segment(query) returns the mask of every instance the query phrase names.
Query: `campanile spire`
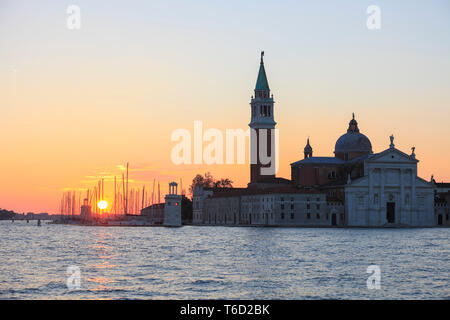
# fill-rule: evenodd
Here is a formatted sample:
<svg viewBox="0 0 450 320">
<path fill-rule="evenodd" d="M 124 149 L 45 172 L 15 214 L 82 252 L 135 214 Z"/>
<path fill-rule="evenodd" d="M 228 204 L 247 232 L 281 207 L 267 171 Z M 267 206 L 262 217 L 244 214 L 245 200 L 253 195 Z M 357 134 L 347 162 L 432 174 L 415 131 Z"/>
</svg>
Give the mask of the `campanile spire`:
<svg viewBox="0 0 450 320">
<path fill-rule="evenodd" d="M 264 58 L 264 51 L 261 51 L 261 55 L 260 66 L 256 84 L 255 89 L 255 97 L 258 96 L 258 92 L 261 92 L 264 96 L 264 93 L 266 93 L 268 98 L 270 91 L 270 90 L 265 70 L 263 56 Z"/>
</svg>

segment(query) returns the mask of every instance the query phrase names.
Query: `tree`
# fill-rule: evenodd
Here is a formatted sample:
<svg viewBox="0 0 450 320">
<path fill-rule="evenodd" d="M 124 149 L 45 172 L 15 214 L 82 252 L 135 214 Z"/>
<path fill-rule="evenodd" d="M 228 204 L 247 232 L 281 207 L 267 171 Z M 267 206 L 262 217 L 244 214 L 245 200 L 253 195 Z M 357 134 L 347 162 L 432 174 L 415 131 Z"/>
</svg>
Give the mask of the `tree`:
<svg viewBox="0 0 450 320">
<path fill-rule="evenodd" d="M 232 185 L 233 181 L 227 178 L 222 178 L 216 181 L 209 171 L 202 176 L 201 174 L 197 174 L 193 179 L 192 183 L 189 188 L 189 191 L 192 196 L 195 186 L 200 186 L 204 188 L 230 188 L 234 187 Z"/>
<path fill-rule="evenodd" d="M 230 179 L 226 178 L 222 178 L 222 179 L 216 181 L 215 180 L 214 187 L 219 188 L 232 188 L 232 183 L 233 183 Z"/>
</svg>

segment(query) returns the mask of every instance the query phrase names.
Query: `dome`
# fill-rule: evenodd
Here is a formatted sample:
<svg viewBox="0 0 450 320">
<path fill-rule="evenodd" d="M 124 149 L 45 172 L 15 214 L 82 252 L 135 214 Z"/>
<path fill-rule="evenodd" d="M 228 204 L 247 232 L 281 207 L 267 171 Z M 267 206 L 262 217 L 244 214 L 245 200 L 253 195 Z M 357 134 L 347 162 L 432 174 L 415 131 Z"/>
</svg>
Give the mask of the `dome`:
<svg viewBox="0 0 450 320">
<path fill-rule="evenodd" d="M 336 142 L 335 147 L 335 153 L 372 153 L 372 148 L 370 140 L 363 134 L 359 132 L 358 125 L 355 119 L 353 113 L 353 119 L 349 122 L 349 127 L 346 133 L 339 138 Z"/>
<path fill-rule="evenodd" d="M 368 153 L 372 153 L 372 149 L 370 140 L 363 134 L 357 132 L 352 133 L 347 133 L 341 136 L 337 141 L 335 147 L 335 153 L 357 153 L 361 152 Z"/>
</svg>

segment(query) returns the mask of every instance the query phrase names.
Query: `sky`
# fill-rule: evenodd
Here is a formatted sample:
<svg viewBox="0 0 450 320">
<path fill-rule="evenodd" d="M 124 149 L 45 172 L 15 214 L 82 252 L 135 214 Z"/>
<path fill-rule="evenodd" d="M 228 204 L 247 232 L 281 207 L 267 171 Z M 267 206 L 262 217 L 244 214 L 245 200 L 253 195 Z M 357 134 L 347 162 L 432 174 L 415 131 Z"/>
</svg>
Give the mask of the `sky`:
<svg viewBox="0 0 450 320">
<path fill-rule="evenodd" d="M 114 176 L 121 177 L 124 163 L 130 162 L 130 179 L 132 186 L 151 188 L 154 179 L 161 182 L 161 194 L 167 193 L 169 180 L 182 181 L 185 190 L 196 174 L 209 171 L 217 178 L 230 178 L 236 186 L 245 186 L 249 180 L 249 164 L 197 165 L 173 164 L 170 151 L 177 144 L 171 140 L 172 131 L 183 128 L 193 133 L 194 120 L 202 121 L 204 129 L 247 129 L 250 118 L 250 100 L 256 81 L 261 50 L 265 51 L 265 66 L 269 84 L 275 99 L 275 118 L 280 137 L 280 156 L 278 176 L 290 178 L 290 163 L 303 158 L 303 149 L 309 135 L 315 156 L 332 156 L 336 140 L 346 132 L 353 111 L 362 131 L 371 141 L 374 152 L 380 152 L 389 147 L 389 135 L 394 134 L 396 147 L 409 154 L 413 145 L 418 159 L 418 175 L 428 180 L 433 173 L 436 181 L 450 181 L 450 3 L 446 0 L 420 1 L 234 1 L 151 1 L 43 1 L 0 0 L 0 207 L 21 212 L 58 212 L 61 194 L 67 189 L 83 193 L 103 177 L 110 198 Z M 80 7 L 80 29 L 67 29 L 67 8 L 70 4 Z M 365 11 L 371 4 L 380 7 L 380 29 L 369 29 L 366 24 L 369 14 Z"/>
</svg>

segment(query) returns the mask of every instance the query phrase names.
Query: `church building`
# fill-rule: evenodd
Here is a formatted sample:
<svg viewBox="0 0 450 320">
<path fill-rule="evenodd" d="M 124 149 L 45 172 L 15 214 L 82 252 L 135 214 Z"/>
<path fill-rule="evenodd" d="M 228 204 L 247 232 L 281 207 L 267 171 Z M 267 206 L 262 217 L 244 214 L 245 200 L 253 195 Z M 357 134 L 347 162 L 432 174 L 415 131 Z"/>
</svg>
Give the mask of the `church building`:
<svg viewBox="0 0 450 320">
<path fill-rule="evenodd" d="M 199 186 L 194 188 L 193 199 L 193 223 L 200 225 L 251 225 L 274 226 L 326 226 L 359 227 L 430 227 L 438 224 L 438 216 L 435 211 L 435 184 L 417 176 L 417 165 L 419 161 L 416 157 L 414 146 L 411 153 L 407 154 L 395 148 L 393 135 L 387 149 L 378 153 L 374 153 L 369 138 L 361 133 L 354 114 L 349 123 L 347 131 L 337 139 L 332 157 L 313 156 L 313 150 L 308 137 L 304 152 L 304 158 L 291 164 L 291 180 L 276 177 L 273 153 L 275 149 L 274 131 L 276 124 L 274 117 L 274 100 L 271 94 L 265 70 L 262 51 L 259 71 L 255 88 L 250 104 L 251 108 L 251 120 L 249 125 L 252 130 L 250 138 L 251 154 L 250 181 L 246 188 L 205 189 Z M 441 225 L 448 224 L 448 207 L 439 214 Z M 265 149 L 271 161 L 261 158 L 261 148 Z"/>
</svg>

